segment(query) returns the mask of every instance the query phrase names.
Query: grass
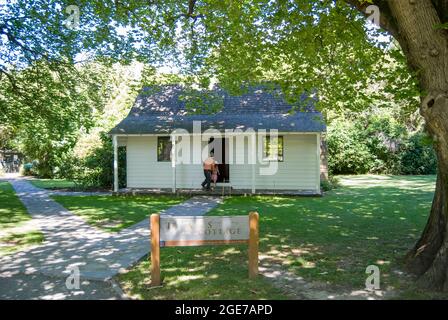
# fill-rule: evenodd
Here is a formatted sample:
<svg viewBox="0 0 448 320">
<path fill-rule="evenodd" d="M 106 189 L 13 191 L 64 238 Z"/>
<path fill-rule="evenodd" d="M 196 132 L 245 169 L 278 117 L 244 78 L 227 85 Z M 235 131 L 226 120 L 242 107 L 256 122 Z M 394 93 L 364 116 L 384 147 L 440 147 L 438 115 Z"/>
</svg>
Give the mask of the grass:
<svg viewBox="0 0 448 320">
<path fill-rule="evenodd" d="M 13 227 L 19 227 L 31 219 L 31 217 L 22 203 L 15 193 L 13 187 L 7 182 L 0 181 L 0 231 L 6 231 Z M 0 255 L 12 253 L 20 250 L 30 245 L 38 244 L 43 241 L 43 234 L 39 231 L 30 231 L 25 233 L 17 233 L 15 232 L 7 235 L 0 238 Z"/>
<path fill-rule="evenodd" d="M 43 234 L 39 231 L 32 231 L 25 233 L 14 233 L 4 237 L 0 238 L 0 256 L 3 255 L 13 253 L 29 246 L 39 244 L 43 242 L 44 238 Z"/>
<path fill-rule="evenodd" d="M 320 284 L 333 290 L 364 290 L 367 266 L 373 264 L 379 266 L 381 274 L 381 288 L 400 292 L 400 297 L 406 299 L 444 297 L 437 294 L 419 291 L 414 288 L 409 278 L 399 275 L 398 270 L 403 267 L 402 258 L 418 238 L 427 220 L 434 190 L 435 176 L 381 176 L 367 175 L 340 177 L 341 187 L 331 191 L 321 198 L 270 196 L 236 197 L 228 198 L 223 204 L 211 211 L 209 215 L 244 215 L 253 210 L 260 212 L 260 253 L 266 256 L 274 264 L 278 264 L 308 281 Z M 149 272 L 150 262 L 144 261 L 119 278 L 126 292 L 143 299 L 165 299 L 228 298 L 241 299 L 284 298 L 283 294 L 262 279 L 253 282 L 247 281 L 247 263 L 246 248 L 239 246 L 214 247 L 162 248 L 161 253 L 162 274 L 166 276 L 164 287 L 149 289 L 150 277 Z"/>
<path fill-rule="evenodd" d="M 187 199 L 184 197 L 179 197 L 160 195 L 152 195 L 148 196 L 53 196 L 52 198 L 61 204 L 70 211 L 85 218 L 88 223 L 107 231 L 116 232 L 121 230 L 141 221 L 146 218 L 152 213 L 156 213 L 169 207 L 182 202 Z"/>
<path fill-rule="evenodd" d="M 12 227 L 18 226 L 19 224 L 31 219 L 30 215 L 28 214 L 26 209 L 20 200 L 16 195 L 14 190 L 10 183 L 0 181 L 0 230 Z"/>
<path fill-rule="evenodd" d="M 414 245 L 425 225 L 431 205 L 435 182 L 435 176 L 368 176 L 341 177 L 341 187 L 329 192 L 322 198 L 254 197 L 240 198 L 236 197 L 228 199 L 223 205 L 210 212 L 211 215 L 236 215 L 255 210 L 260 213 L 260 250 L 271 259 L 273 263 L 277 263 L 310 281 L 320 282 L 338 288 L 362 290 L 365 285 L 367 266 L 373 264 L 378 265 L 381 273 L 381 285 L 383 289 L 407 290 L 408 283 L 403 283 L 403 279 L 397 275 L 397 270 L 402 268 L 403 256 Z"/>
<path fill-rule="evenodd" d="M 67 180 L 63 179 L 34 179 L 29 181 L 35 186 L 39 188 L 46 189 L 71 189 L 75 190 L 77 188 L 75 183 L 72 181 Z"/>
<path fill-rule="evenodd" d="M 251 299 L 284 299 L 288 298 L 279 290 L 275 288 L 266 279 L 259 277 L 255 280 L 248 280 L 247 253 L 247 246 L 240 245 L 236 246 L 217 246 L 166 248 L 161 248 L 161 263 L 163 282 L 163 287 L 150 288 L 150 262 L 146 259 L 124 274 L 118 276 L 121 286 L 125 292 L 135 298 L 142 299 Z"/>
<path fill-rule="evenodd" d="M 381 289 L 398 291 L 401 298 L 446 298 L 446 296 L 414 289 L 411 279 L 399 274 L 405 253 L 414 245 L 425 225 L 431 205 L 435 182 L 435 176 L 385 176 L 365 175 L 340 177 L 340 187 L 330 191 L 323 197 L 252 196 L 227 198 L 223 204 L 211 211 L 209 215 L 245 215 L 250 211 L 257 210 L 260 214 L 260 254 L 267 257 L 268 261 L 296 274 L 310 282 L 317 283 L 331 290 L 364 290 L 367 265 L 375 264 L 381 269 Z M 150 262 L 146 259 L 118 278 L 127 294 L 143 299 L 287 299 L 282 290 L 276 288 L 262 276 L 254 281 L 247 280 L 247 245 L 161 248 L 161 262 L 164 285 L 159 288 L 150 288 Z M 115 231 L 139 221 L 150 213 L 158 211 L 161 207 L 180 202 L 180 198 L 146 197 L 108 197 L 104 196 L 72 197 L 58 197 L 56 200 L 74 212 L 84 216 L 92 223 L 104 227 L 104 222 L 118 221 L 117 227 L 108 230 Z"/>
</svg>

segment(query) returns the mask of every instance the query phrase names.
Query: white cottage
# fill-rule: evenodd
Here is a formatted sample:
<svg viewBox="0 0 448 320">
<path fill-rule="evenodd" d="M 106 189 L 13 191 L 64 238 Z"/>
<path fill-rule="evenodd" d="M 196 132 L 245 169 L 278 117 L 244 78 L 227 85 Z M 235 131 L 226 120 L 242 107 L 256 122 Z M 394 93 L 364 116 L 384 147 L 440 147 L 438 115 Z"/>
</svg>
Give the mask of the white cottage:
<svg viewBox="0 0 448 320">
<path fill-rule="evenodd" d="M 206 93 L 195 93 L 177 85 L 166 85 L 157 87 L 145 88 L 137 98 L 128 116 L 110 131 L 114 144 L 114 190 L 118 192 L 118 169 L 117 150 L 120 145 L 126 148 L 126 175 L 127 189 L 151 189 L 177 191 L 200 189 L 204 176 L 202 168 L 202 162 L 210 151 L 214 151 L 220 172 L 217 185 L 230 188 L 232 192 L 265 193 L 273 192 L 320 194 L 320 147 L 321 135 L 326 129 L 320 113 L 315 111 L 309 101 L 301 98 L 301 111 L 292 111 L 292 106 L 284 101 L 279 94 L 275 94 L 264 86 L 250 87 L 248 92 L 240 96 L 233 96 L 221 89 L 216 89 Z"/>
</svg>

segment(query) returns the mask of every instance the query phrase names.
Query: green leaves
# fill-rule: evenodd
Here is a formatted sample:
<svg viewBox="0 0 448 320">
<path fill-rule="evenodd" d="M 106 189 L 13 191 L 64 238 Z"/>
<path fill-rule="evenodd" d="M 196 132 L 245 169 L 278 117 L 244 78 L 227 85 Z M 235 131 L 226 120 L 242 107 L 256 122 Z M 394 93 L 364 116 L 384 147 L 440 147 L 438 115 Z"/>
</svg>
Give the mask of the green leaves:
<svg viewBox="0 0 448 320">
<path fill-rule="evenodd" d="M 44 61 L 38 61 L 27 68 L 13 71 L 18 84 L 16 89 L 8 80 L 3 80 L 0 89 L 0 122 L 14 128 L 14 136 L 9 139 L 14 138 L 19 147 L 30 160 L 39 159 L 40 173 L 45 176 L 52 176 L 54 168 L 58 166 L 71 151 L 78 138 L 80 130 L 88 130 L 95 124 L 97 112 L 101 112 L 107 97 L 107 91 L 105 87 L 106 75 L 105 70 L 93 65 L 87 65 L 83 67 L 75 67 L 69 64 L 55 64 Z"/>
<path fill-rule="evenodd" d="M 364 17 L 344 1 L 325 0 L 319 1 L 302 0 L 284 1 L 259 0 L 223 1 L 208 0 L 188 1 L 169 0 L 163 1 L 125 0 L 116 1 L 82 0 L 72 1 L 18 0 L 5 5 L 0 18 L 0 121 L 10 126 L 23 128 L 29 141 L 36 135 L 37 146 L 44 146 L 47 150 L 72 146 L 80 129 L 87 131 L 94 125 L 94 116 L 104 104 L 108 93 L 106 69 L 99 73 L 92 64 L 83 68 L 75 67 L 75 63 L 87 59 L 104 63 L 141 61 L 150 66 L 144 73 L 144 80 L 155 82 L 162 80 L 155 75 L 155 67 L 168 65 L 180 73 L 167 80 L 184 82 L 188 87 L 195 83 L 199 89 L 207 89 L 214 81 L 233 93 L 239 93 L 241 85 L 268 82 L 283 90 L 286 99 L 293 104 L 304 91 L 317 94 L 319 109 L 336 111 L 347 110 L 358 112 L 368 109 L 371 105 L 386 107 L 399 104 L 409 115 L 416 109 L 418 91 L 414 75 L 409 74 L 403 55 L 383 31 L 369 28 Z M 67 17 L 66 9 L 68 5 L 78 5 L 80 14 L 80 23 L 78 30 L 70 30 L 62 24 Z M 204 104 L 191 93 L 186 99 L 192 110 Z M 210 97 L 207 102 L 219 106 L 219 97 Z M 30 124 L 30 117 L 36 120 Z"/>
<path fill-rule="evenodd" d="M 434 27 L 436 30 L 443 29 L 447 30 L 448 28 L 448 21 L 447 23 L 439 24 L 434 26 Z"/>
<path fill-rule="evenodd" d="M 162 65 L 168 63 L 179 70 L 181 75 L 198 82 L 204 89 L 208 84 L 200 79 L 215 79 L 231 91 L 236 91 L 242 83 L 269 81 L 275 82 L 294 99 L 303 91 L 315 90 L 319 96 L 319 105 L 321 109 L 347 108 L 361 110 L 370 104 L 388 99 L 381 91 L 371 89 L 375 86 L 388 84 L 388 91 L 393 90 L 397 97 L 402 97 L 401 90 L 411 91 L 404 84 L 412 86 L 402 60 L 396 61 L 391 51 L 389 38 L 381 31 L 368 29 L 364 16 L 343 1 L 322 0 L 317 2 L 306 0 L 284 1 L 255 0 L 235 1 L 223 1 L 205 0 L 192 2 L 171 0 L 160 2 L 133 0 L 114 2 L 80 0 L 76 2 L 80 10 L 80 27 L 76 32 L 70 31 L 60 25 L 66 17 L 65 9 L 70 1 L 56 1 L 49 5 L 43 0 L 27 1 L 20 0 L 8 6 L 9 18 L 14 24 L 14 30 L 20 39 L 28 39 L 29 47 L 56 59 L 65 58 L 72 62 L 82 53 L 88 53 L 91 58 L 105 58 L 127 64 L 135 59 L 154 65 Z M 11 49 L 32 60 L 33 54 L 10 41 Z M 14 18 L 13 14 L 28 16 L 22 21 Z M 391 65 L 391 59 L 396 67 L 384 69 L 384 65 Z"/>
</svg>

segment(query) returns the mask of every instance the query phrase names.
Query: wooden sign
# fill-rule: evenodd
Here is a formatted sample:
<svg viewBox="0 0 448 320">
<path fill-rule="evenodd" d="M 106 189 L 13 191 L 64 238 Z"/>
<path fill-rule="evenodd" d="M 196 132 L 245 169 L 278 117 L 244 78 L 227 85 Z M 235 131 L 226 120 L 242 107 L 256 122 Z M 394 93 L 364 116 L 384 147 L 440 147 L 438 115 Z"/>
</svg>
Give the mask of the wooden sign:
<svg viewBox="0 0 448 320">
<path fill-rule="evenodd" d="M 258 273 L 258 223 L 259 217 L 257 212 L 252 212 L 247 216 L 173 216 L 153 214 L 150 219 L 151 223 L 151 286 L 159 286 L 161 282 L 160 271 L 160 247 L 177 246 L 192 246 L 247 243 L 249 246 L 249 278 L 255 278 Z"/>
</svg>

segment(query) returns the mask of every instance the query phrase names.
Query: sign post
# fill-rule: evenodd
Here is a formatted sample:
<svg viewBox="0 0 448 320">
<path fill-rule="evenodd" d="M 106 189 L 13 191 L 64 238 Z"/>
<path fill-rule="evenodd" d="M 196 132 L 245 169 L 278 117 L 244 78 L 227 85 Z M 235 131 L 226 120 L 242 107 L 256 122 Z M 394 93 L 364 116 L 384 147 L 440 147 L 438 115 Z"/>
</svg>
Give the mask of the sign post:
<svg viewBox="0 0 448 320">
<path fill-rule="evenodd" d="M 249 278 L 254 279 L 258 274 L 258 253 L 259 247 L 258 249 L 259 241 L 259 216 L 257 212 L 250 212 L 249 215 L 249 249 L 248 247 L 249 253 Z"/>
<path fill-rule="evenodd" d="M 161 286 L 160 267 L 160 218 L 159 214 L 152 214 L 150 218 L 151 238 L 151 286 Z"/>
<path fill-rule="evenodd" d="M 249 278 L 254 279 L 258 274 L 258 256 L 259 234 L 259 216 L 257 212 L 250 212 L 248 216 L 175 216 L 152 214 L 150 218 L 151 238 L 151 286 L 161 286 L 160 265 L 160 247 L 179 246 L 190 246 L 213 245 L 234 244 L 239 243 L 248 244 L 249 268 Z"/>
</svg>

